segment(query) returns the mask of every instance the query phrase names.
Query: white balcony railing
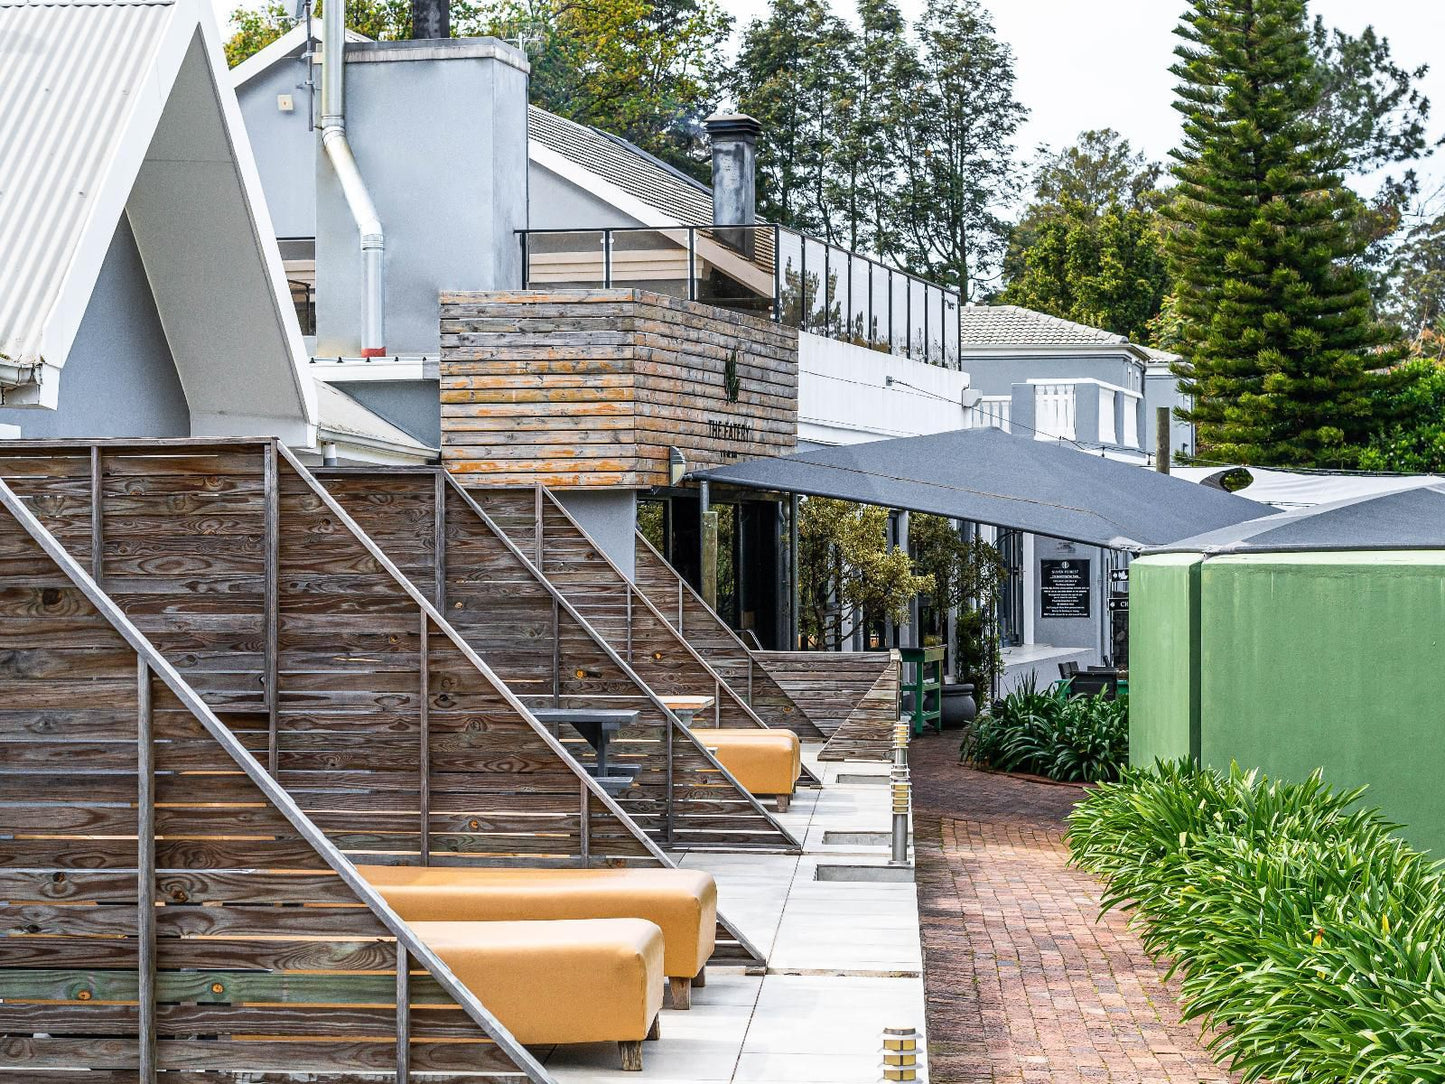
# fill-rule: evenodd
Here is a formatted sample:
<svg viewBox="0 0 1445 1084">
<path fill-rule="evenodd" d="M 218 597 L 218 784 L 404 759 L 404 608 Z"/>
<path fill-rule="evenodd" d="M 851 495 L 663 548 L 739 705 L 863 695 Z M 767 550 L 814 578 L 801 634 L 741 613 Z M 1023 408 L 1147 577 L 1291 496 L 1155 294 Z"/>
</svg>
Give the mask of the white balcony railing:
<svg viewBox="0 0 1445 1084">
<path fill-rule="evenodd" d="M 1071 383 L 1040 383 L 1035 385 L 1035 438 L 1041 440 L 1075 440 L 1077 433 L 1076 402 L 1075 385 Z"/>
</svg>

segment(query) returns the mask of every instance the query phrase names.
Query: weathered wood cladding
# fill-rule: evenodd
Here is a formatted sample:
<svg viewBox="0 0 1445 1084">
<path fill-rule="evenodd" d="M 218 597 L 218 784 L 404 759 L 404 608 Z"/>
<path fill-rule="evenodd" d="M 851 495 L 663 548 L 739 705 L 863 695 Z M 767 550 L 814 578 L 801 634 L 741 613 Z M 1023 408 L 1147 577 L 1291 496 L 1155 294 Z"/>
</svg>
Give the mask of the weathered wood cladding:
<svg viewBox="0 0 1445 1084">
<path fill-rule="evenodd" d="M 30 448 L 22 442 L 0 445 L 0 473 L 72 553 L 99 564 L 105 589 L 257 757 L 274 760 L 275 777 L 345 852 L 369 862 L 587 865 L 609 860 L 656 864 L 662 855 L 496 679 L 365 539 L 306 471 L 272 444 L 100 446 L 100 485 L 93 486 L 89 448 Z M 265 468 L 269 448 L 281 457 L 274 475 Z M 92 516 L 92 488 L 101 495 L 101 515 Z M 99 551 L 92 543 L 94 524 L 101 524 Z M 267 660 L 267 643 L 277 644 L 274 665 Z"/>
<path fill-rule="evenodd" d="M 0 669 L 6 680 L 0 715 L 0 893 L 6 935 L 0 942 L 0 1066 L 0 1079 L 13 1082 L 84 1080 L 89 1084 L 153 1084 L 158 1070 L 178 1082 L 300 1079 L 348 1084 L 361 1078 L 393 1080 L 402 1059 L 431 1082 L 551 1080 L 378 901 L 345 879 L 342 859 L 303 815 L 264 790 L 261 766 L 232 747 L 234 739 L 155 649 L 88 593 L 81 562 L 53 557 L 42 548 L 43 530 L 18 518 L 19 500 L 1 485 L 0 556 Z"/>
<path fill-rule="evenodd" d="M 711 661 L 671 624 L 662 609 L 615 567 L 546 488 L 523 489 L 468 489 L 492 520 L 537 564 L 546 578 L 566 595 L 582 617 L 620 652 L 631 639 L 632 647 L 624 656 L 648 687 L 660 695 L 702 695 L 716 698 L 711 718 L 700 718 L 696 725 L 732 727 L 778 726 L 796 730 L 805 738 L 823 737 L 790 703 L 765 699 L 767 715 L 747 703 L 747 675 L 729 682 L 713 666 Z M 770 681 L 760 668 L 755 668 L 755 694 Z"/>
<path fill-rule="evenodd" d="M 635 536 L 635 578 L 637 586 L 685 639 L 704 655 L 729 684 L 747 690 L 752 707 L 766 719 L 795 730 L 802 737 L 823 737 L 827 732 L 790 691 L 779 684 L 759 659 L 721 618 L 638 532 Z"/>
<path fill-rule="evenodd" d="M 443 293 L 441 304 L 441 398 L 443 463 L 466 485 L 645 486 L 667 484 L 669 448 L 681 449 L 690 467 L 715 465 L 733 458 L 781 454 L 797 448 L 798 332 L 770 321 L 643 290 Z"/>
<path fill-rule="evenodd" d="M 897 717 L 900 665 L 895 652 L 806 652 L 755 652 L 754 656 L 830 738 L 830 747 L 843 748 L 832 742 L 845 727 L 852 732 L 868 720 L 882 719 L 891 746 L 891 728 Z M 893 704 L 891 718 L 885 705 L 891 687 Z"/>
<path fill-rule="evenodd" d="M 621 708 L 640 712 L 638 723 L 619 732 L 610 745 L 609 762 L 642 767 L 633 786 L 616 796 L 620 806 L 656 841 L 670 848 L 798 848 L 798 842 L 728 775 L 688 729 L 680 724 L 626 663 L 627 655 L 673 654 L 679 649 L 671 639 L 648 638 L 639 630 L 614 650 L 540 573 L 445 471 L 435 468 L 349 469 L 316 471 L 318 477 L 366 533 L 377 542 L 419 589 L 430 592 L 449 623 L 529 707 Z M 589 746 L 574 734 L 567 746 L 587 764 L 596 760 Z"/>
<path fill-rule="evenodd" d="M 822 761 L 869 760 L 888 761 L 893 757 L 894 729 L 900 718 L 900 698 L 901 660 L 896 650 L 885 653 L 866 653 L 870 660 L 886 659 L 883 669 L 873 671 L 877 677 L 860 697 L 854 696 L 859 685 L 855 682 L 839 699 L 844 702 L 851 699 L 856 704 L 835 731 L 819 755 Z M 871 670 L 860 666 L 853 671 L 853 676 L 865 681 Z"/>
</svg>

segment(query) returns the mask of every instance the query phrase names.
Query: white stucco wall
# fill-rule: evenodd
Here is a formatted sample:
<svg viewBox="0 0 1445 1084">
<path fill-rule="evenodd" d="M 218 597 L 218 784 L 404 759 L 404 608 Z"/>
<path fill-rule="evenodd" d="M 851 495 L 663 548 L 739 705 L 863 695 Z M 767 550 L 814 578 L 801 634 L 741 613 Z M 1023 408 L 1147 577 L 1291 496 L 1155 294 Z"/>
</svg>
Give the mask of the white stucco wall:
<svg viewBox="0 0 1445 1084">
<path fill-rule="evenodd" d="M 956 430 L 965 427 L 962 393 L 969 385 L 969 374 L 902 358 L 802 331 L 799 336 L 799 441 L 821 444 L 847 444 Z"/>
</svg>

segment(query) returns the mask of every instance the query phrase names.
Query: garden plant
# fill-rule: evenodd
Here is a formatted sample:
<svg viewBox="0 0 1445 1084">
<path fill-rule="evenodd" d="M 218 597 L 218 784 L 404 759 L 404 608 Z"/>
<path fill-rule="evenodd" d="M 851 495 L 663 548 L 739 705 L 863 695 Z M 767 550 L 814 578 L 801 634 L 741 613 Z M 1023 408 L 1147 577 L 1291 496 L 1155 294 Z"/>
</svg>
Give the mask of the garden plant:
<svg viewBox="0 0 1445 1084">
<path fill-rule="evenodd" d="M 1211 1030 L 1211 1051 L 1251 1081 L 1268 1079 L 1276 1084 L 1421 1084 L 1445 1080 L 1445 874 L 1429 857 L 1411 848 L 1377 810 L 1361 806 L 1362 790 L 1333 792 L 1317 773 L 1303 782 L 1282 782 L 1232 768 L 1227 774 L 1181 762 L 1125 771 L 1121 780 L 1093 789 L 1070 816 L 1069 840 L 1075 864 L 1107 879 L 1104 908 L 1129 907 L 1149 952 L 1171 959 L 1170 972 L 1181 976 L 1185 1015 Z"/>
<path fill-rule="evenodd" d="M 1031 674 L 975 722 L 962 742 L 961 757 L 977 766 L 1003 771 L 1034 773 L 1059 781 L 1092 783 L 1115 779 L 1128 758 L 1128 715 L 1127 696 L 1112 700 L 1103 695 L 1071 696 L 1063 686 L 1040 690 Z"/>
</svg>

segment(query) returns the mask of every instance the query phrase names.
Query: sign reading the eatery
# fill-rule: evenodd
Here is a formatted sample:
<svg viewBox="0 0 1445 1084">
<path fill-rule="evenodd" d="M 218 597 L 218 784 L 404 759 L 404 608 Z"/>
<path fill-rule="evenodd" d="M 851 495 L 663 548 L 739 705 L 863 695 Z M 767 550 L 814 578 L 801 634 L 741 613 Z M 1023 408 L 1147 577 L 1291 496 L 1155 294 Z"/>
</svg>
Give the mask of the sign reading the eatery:
<svg viewBox="0 0 1445 1084">
<path fill-rule="evenodd" d="M 1091 592 L 1090 559 L 1049 560 L 1040 560 L 1041 619 L 1063 619 L 1086 618 L 1091 617 L 1090 598 Z"/>
</svg>

